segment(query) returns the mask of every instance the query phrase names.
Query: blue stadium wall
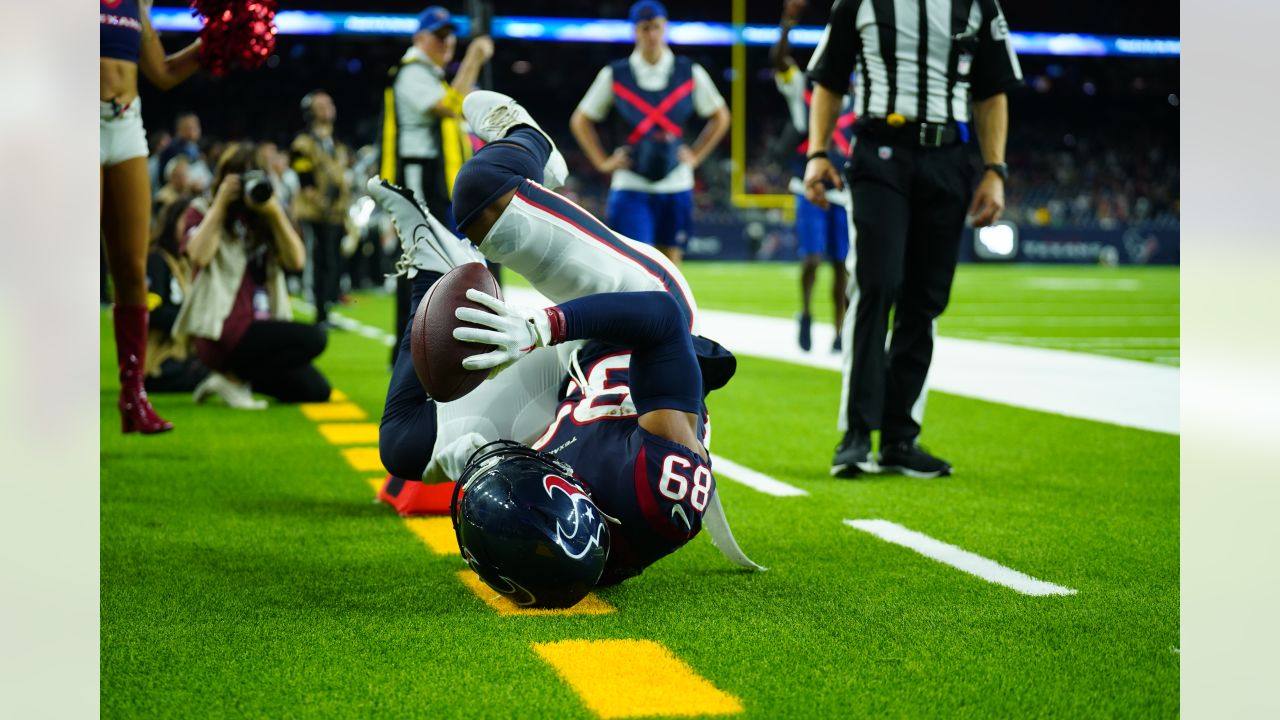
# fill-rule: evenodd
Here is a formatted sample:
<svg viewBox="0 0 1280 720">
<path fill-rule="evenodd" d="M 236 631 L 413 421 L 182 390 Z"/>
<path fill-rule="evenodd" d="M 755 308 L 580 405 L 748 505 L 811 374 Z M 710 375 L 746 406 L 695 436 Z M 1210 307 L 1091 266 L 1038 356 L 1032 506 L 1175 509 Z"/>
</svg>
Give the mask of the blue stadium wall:
<svg viewBox="0 0 1280 720">
<path fill-rule="evenodd" d="M 1127 226 L 1113 229 L 1021 228 L 1017 252 L 1013 257 L 1002 261 L 981 260 L 975 255 L 972 230 L 965 230 L 961 248 L 961 262 L 1001 262 L 1075 264 L 1178 265 L 1180 261 L 1179 231 L 1175 229 L 1156 229 L 1137 226 Z M 732 260 L 793 261 L 798 259 L 796 241 L 792 227 L 781 223 L 728 220 L 695 221 L 695 230 L 688 247 L 687 257 L 692 260 Z"/>
</svg>

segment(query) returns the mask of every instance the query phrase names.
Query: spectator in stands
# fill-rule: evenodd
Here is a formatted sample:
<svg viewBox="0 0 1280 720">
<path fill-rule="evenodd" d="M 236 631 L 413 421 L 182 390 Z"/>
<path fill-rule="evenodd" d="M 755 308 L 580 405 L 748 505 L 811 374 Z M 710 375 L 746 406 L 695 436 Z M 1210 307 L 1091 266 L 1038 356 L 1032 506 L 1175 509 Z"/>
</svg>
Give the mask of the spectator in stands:
<svg viewBox="0 0 1280 720">
<path fill-rule="evenodd" d="M 197 198 L 185 216 L 190 234 L 186 250 L 196 272 L 191 290 L 175 322 L 175 336 L 193 336 L 199 358 L 214 372 L 197 390 L 197 401 L 212 392 L 244 398 L 251 389 L 286 402 L 316 402 L 328 400 L 330 384 L 311 363 L 324 349 L 328 338 L 322 328 L 293 321 L 283 270 L 299 271 L 306 264 L 303 244 L 274 193 L 264 202 L 254 202 L 244 190 L 244 173 L 256 169 L 253 145 L 231 144 L 218 162 L 212 203 Z"/>
<path fill-rule="evenodd" d="M 179 155 L 172 158 L 163 170 L 162 177 L 164 183 L 155 194 L 155 207 L 157 211 L 157 221 L 159 211 L 172 204 L 180 198 L 196 192 L 196 187 L 191 178 L 191 161 L 184 155 Z"/>
<path fill-rule="evenodd" d="M 202 127 L 198 116 L 192 112 L 186 112 L 178 116 L 175 122 L 175 130 L 173 138 L 159 154 L 158 171 L 163 172 L 175 156 L 185 156 L 191 162 L 190 179 L 197 191 L 202 191 L 208 188 L 211 177 L 211 173 L 201 153 L 199 144 L 202 136 Z"/>
<path fill-rule="evenodd" d="M 162 129 L 148 134 L 148 140 L 149 153 L 148 160 L 148 170 L 151 180 L 151 186 L 153 191 L 163 185 L 163 167 L 160 163 L 160 156 L 172 141 L 172 135 L 166 130 Z"/>
<path fill-rule="evenodd" d="M 300 188 L 297 175 L 290 166 L 288 155 L 280 151 L 275 142 L 263 142 L 258 144 L 256 156 L 256 162 L 267 174 L 270 180 L 281 205 L 287 212 L 291 212 L 293 205 L 293 200 Z"/>
<path fill-rule="evenodd" d="M 191 284 L 191 265 L 181 250 L 183 233 L 181 220 L 193 196 L 185 194 L 174 197 L 159 210 L 154 225 L 156 229 L 147 261 L 147 305 L 149 312 L 149 329 L 144 381 L 147 393 L 176 392 L 192 392 L 210 372 L 197 358 L 189 338 L 179 340 L 170 333 Z M 185 158 L 177 157 L 170 164 L 180 161 L 185 162 Z"/>
</svg>

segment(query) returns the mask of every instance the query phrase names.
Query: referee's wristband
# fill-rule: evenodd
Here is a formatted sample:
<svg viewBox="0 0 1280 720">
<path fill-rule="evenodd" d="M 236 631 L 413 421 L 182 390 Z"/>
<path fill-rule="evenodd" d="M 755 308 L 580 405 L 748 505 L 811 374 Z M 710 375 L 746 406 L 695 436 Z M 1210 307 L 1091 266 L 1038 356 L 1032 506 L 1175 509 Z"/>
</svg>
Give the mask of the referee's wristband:
<svg viewBox="0 0 1280 720">
<path fill-rule="evenodd" d="M 829 156 L 825 150 L 821 150 L 817 151 L 813 151 L 807 155 L 806 160 L 811 160 L 819 158 L 824 158 L 829 160 Z"/>
</svg>

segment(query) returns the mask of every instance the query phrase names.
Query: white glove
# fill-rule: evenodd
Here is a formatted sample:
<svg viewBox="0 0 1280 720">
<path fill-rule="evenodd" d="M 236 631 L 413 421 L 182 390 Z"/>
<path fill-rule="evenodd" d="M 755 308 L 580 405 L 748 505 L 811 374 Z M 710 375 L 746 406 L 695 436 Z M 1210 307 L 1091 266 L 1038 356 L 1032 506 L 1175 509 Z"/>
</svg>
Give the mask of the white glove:
<svg viewBox="0 0 1280 720">
<path fill-rule="evenodd" d="M 449 443 L 434 454 L 423 475 L 423 480 L 427 482 L 457 481 L 474 451 L 490 442 L 482 435 L 475 432 L 465 434 Z"/>
<path fill-rule="evenodd" d="M 550 321 L 543 310 L 510 305 L 479 290 L 469 289 L 466 294 L 467 298 L 486 307 L 489 311 L 463 307 L 455 311 L 456 318 L 484 327 L 457 327 L 452 334 L 457 340 L 493 346 L 492 351 L 469 356 L 461 364 L 468 370 L 493 369 L 492 376 L 514 363 L 521 357 L 536 348 L 550 345 L 551 337 Z"/>
</svg>

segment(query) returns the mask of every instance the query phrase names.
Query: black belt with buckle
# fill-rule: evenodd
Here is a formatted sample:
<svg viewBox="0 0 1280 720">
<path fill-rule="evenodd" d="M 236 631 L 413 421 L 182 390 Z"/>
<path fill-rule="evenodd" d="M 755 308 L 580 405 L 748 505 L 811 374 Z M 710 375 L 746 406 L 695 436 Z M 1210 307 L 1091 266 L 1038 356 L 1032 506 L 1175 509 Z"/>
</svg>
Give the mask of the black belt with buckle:
<svg viewBox="0 0 1280 720">
<path fill-rule="evenodd" d="M 891 144 L 906 144 L 924 147 L 939 147 L 951 145 L 960 141 L 960 132 L 955 123 L 910 122 L 903 120 L 895 121 L 884 118 L 864 118 L 858 120 L 855 126 L 855 135 Z"/>
</svg>

